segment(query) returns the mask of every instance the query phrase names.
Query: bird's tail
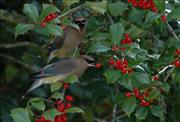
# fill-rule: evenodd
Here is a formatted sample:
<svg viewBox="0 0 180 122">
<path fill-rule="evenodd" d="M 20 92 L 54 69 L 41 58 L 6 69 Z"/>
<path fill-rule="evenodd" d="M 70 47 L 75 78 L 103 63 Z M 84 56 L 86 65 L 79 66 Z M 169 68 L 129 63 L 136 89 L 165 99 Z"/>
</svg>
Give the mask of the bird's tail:
<svg viewBox="0 0 180 122">
<path fill-rule="evenodd" d="M 28 90 L 22 97 L 23 100 L 25 96 L 29 93 L 43 84 L 43 80 L 41 79 L 35 81 L 34 82 Z"/>
</svg>

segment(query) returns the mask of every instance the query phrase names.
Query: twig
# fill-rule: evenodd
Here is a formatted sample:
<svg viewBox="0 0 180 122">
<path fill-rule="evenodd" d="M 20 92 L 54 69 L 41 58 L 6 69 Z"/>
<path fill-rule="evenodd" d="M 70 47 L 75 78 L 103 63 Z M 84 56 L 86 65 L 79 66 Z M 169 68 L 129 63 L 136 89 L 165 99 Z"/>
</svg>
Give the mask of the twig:
<svg viewBox="0 0 180 122">
<path fill-rule="evenodd" d="M 31 43 L 27 42 L 17 42 L 19 43 L 7 44 L 2 44 L 1 43 L 0 48 L 8 48 L 6 49 L 10 48 L 13 48 L 25 46 L 31 45 Z"/>
<path fill-rule="evenodd" d="M 68 11 L 59 16 L 58 18 L 61 18 L 68 15 L 69 14 L 70 14 L 75 11 L 83 7 L 81 6 L 83 5 L 81 5 L 76 7 L 72 9 L 71 9 Z"/>
<path fill-rule="evenodd" d="M 166 25 L 167 25 L 170 32 L 176 39 L 180 39 L 178 37 L 172 28 L 166 20 Z"/>
<path fill-rule="evenodd" d="M 16 59 L 16 58 L 9 55 L 1 54 L 0 55 L 0 56 L 10 60 L 17 63 L 21 65 L 27 69 L 34 71 L 36 71 L 34 67 L 33 69 L 33 67 L 26 64 L 20 60 Z"/>
</svg>

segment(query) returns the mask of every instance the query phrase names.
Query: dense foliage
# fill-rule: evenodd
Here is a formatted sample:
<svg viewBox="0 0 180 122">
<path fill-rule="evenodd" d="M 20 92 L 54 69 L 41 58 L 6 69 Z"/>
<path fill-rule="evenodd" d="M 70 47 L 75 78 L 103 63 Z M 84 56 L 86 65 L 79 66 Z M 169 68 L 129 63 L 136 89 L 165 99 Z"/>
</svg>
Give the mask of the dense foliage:
<svg viewBox="0 0 180 122">
<path fill-rule="evenodd" d="M 14 13 L 6 13 L 1 9 L 1 36 L 2 40 L 0 48 L 2 49 L 0 55 L 3 60 L 1 60 L 2 67 L 1 76 L 1 118 L 3 122 L 64 122 L 68 121 L 73 122 L 91 122 L 95 121 L 100 122 L 132 122 L 136 121 L 157 122 L 172 122 L 176 122 L 180 121 L 180 67 L 180 2 L 177 0 L 113 0 L 92 1 L 66 0 L 62 1 L 50 0 L 48 2 L 42 3 L 35 1 L 27 3 L 21 3 L 23 6 L 23 13 L 19 12 L 21 15 Z M 73 53 L 68 55 L 68 57 L 76 56 L 77 57 L 82 54 L 90 55 L 98 60 L 95 68 L 90 68 L 78 79 L 75 75 L 67 77 L 65 81 L 42 86 L 26 96 L 24 99 L 20 99 L 32 83 L 28 78 L 28 74 L 33 73 L 48 63 L 48 54 L 45 48 L 55 37 L 63 35 L 64 26 L 71 26 L 79 30 L 79 26 L 72 22 L 68 19 L 68 15 L 75 11 L 80 11 L 85 15 L 84 9 L 90 11 L 91 15 L 88 19 L 88 23 L 84 37 L 78 49 Z M 18 19 L 13 18 L 14 16 Z"/>
</svg>

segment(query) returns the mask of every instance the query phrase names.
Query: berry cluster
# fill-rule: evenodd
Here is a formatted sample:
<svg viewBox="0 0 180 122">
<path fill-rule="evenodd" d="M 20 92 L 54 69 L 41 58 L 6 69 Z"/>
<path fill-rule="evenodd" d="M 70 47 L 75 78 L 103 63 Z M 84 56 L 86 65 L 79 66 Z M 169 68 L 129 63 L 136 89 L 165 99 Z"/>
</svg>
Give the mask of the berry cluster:
<svg viewBox="0 0 180 122">
<path fill-rule="evenodd" d="M 121 42 L 121 45 L 124 45 L 129 44 L 129 45 L 133 43 L 132 39 L 127 32 L 125 35 L 125 38 L 119 42 Z M 115 45 L 113 45 L 112 50 L 113 51 L 122 50 L 123 51 L 127 49 L 124 47 L 119 46 Z"/>
<path fill-rule="evenodd" d="M 35 120 L 35 122 L 52 122 L 50 120 L 46 120 L 44 116 L 39 117 L 41 118 Z"/>
<path fill-rule="evenodd" d="M 55 102 L 55 103 L 57 107 L 56 107 L 59 112 L 64 112 L 64 111 L 72 106 L 71 103 L 73 101 L 73 97 L 69 95 L 66 96 L 66 101 L 59 100 Z"/>
<path fill-rule="evenodd" d="M 40 25 L 42 26 L 40 27 L 46 27 L 46 23 L 49 22 L 58 17 L 58 15 L 55 11 L 54 13 L 52 13 L 46 16 L 44 20 L 42 21 Z"/>
<path fill-rule="evenodd" d="M 67 122 L 67 116 L 65 112 L 64 114 L 58 115 L 55 116 L 54 121 L 55 122 Z"/>
<path fill-rule="evenodd" d="M 125 96 L 129 98 L 130 97 L 134 95 L 139 101 L 140 99 L 140 105 L 143 106 L 149 106 L 150 104 L 150 102 L 146 101 L 145 98 L 146 97 L 150 96 L 148 95 L 150 94 L 146 91 L 145 91 L 141 94 L 138 88 L 134 88 L 133 90 L 133 94 L 132 92 L 127 92 L 126 91 Z"/>
<path fill-rule="evenodd" d="M 72 102 L 73 101 L 73 97 L 69 95 L 68 96 L 67 94 L 66 99 L 65 101 L 59 100 L 58 99 L 55 103 L 56 105 L 56 109 L 60 112 L 66 112 L 64 111 L 72 107 L 71 101 Z M 58 115 L 54 118 L 54 122 L 67 122 L 67 117 L 66 113 L 62 113 L 64 114 Z M 67 85 L 68 84 L 64 85 L 66 89 L 67 87 L 66 88 Z"/>
<path fill-rule="evenodd" d="M 156 13 L 158 11 L 156 5 L 155 7 L 155 2 L 154 4 L 153 0 L 128 0 L 128 1 L 130 4 L 131 2 L 134 7 L 138 7 L 146 10 L 148 9 Z"/>
<path fill-rule="evenodd" d="M 127 74 L 128 72 L 128 74 L 132 72 L 134 70 L 132 68 L 128 68 L 128 61 L 124 59 L 122 60 L 119 59 L 115 61 L 113 58 L 110 58 L 109 61 L 109 65 L 112 65 L 113 66 L 115 70 L 120 70 L 122 74 Z"/>
</svg>

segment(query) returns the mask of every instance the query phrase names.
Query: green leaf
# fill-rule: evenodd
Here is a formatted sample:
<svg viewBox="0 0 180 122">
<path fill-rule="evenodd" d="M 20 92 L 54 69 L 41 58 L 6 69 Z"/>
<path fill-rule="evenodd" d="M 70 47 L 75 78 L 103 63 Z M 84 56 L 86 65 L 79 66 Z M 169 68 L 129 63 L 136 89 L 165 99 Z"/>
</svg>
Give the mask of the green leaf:
<svg viewBox="0 0 180 122">
<path fill-rule="evenodd" d="M 90 8 L 96 12 L 102 14 L 104 14 L 105 13 L 107 8 L 106 7 L 107 1 L 105 0 L 100 1 L 102 2 L 93 2 L 85 1 L 87 2 L 83 5 L 89 7 Z"/>
<path fill-rule="evenodd" d="M 38 9 L 35 5 L 31 4 L 26 4 L 28 3 L 24 4 L 24 9 L 23 10 L 26 15 L 31 19 L 34 21 L 32 22 L 37 22 L 38 20 L 39 15 L 38 10 Z"/>
<path fill-rule="evenodd" d="M 133 88 L 132 80 L 131 79 L 128 74 L 124 74 L 126 75 L 121 76 L 119 80 L 120 80 L 120 84 L 127 88 L 127 89 L 132 90 Z"/>
<path fill-rule="evenodd" d="M 60 92 L 55 92 L 52 96 L 51 94 L 51 98 L 59 99 L 63 99 L 63 94 L 59 93 Z"/>
<path fill-rule="evenodd" d="M 46 24 L 48 25 L 44 28 L 39 27 L 34 30 L 34 31 L 43 35 L 50 36 L 48 35 L 53 35 L 57 36 L 59 36 L 57 35 L 62 36 L 63 32 L 63 31 L 60 27 L 60 26 L 53 24 Z"/>
<path fill-rule="evenodd" d="M 53 0 L 49 0 L 49 1 L 52 5 L 53 1 Z"/>
<path fill-rule="evenodd" d="M 135 115 L 138 120 L 142 120 L 145 119 L 148 114 L 148 110 L 147 107 L 142 107 L 138 108 L 135 114 Z"/>
<path fill-rule="evenodd" d="M 145 73 L 135 72 L 132 74 L 132 76 L 137 82 L 141 82 L 143 84 L 149 84 L 150 82 L 149 76 Z"/>
<path fill-rule="evenodd" d="M 163 121 L 164 117 L 164 110 L 162 106 L 151 106 L 150 108 L 152 109 L 150 109 L 152 114 L 157 117 L 161 118 Z"/>
<path fill-rule="evenodd" d="M 148 22 L 152 22 L 158 19 L 158 17 L 159 19 L 161 15 L 159 14 L 157 15 L 156 13 L 149 11 L 151 12 L 148 12 L 147 16 L 146 14 L 145 24 L 150 23 Z"/>
<path fill-rule="evenodd" d="M 166 91 L 164 92 L 168 94 L 171 87 L 170 86 L 168 83 L 163 83 L 162 82 L 161 87 L 163 90 L 164 91 Z"/>
<path fill-rule="evenodd" d="M 168 16 L 168 19 L 172 20 L 173 19 L 180 19 L 180 13 L 179 15 L 180 11 L 180 7 L 177 7 L 179 8 L 175 8 Z"/>
<path fill-rule="evenodd" d="M 72 76 L 69 76 L 63 81 L 67 83 L 72 83 L 79 82 L 78 77 L 75 75 L 70 75 Z"/>
<path fill-rule="evenodd" d="M 158 11 L 162 11 L 160 12 L 164 11 L 165 7 L 165 0 L 154 0 L 155 6 L 157 7 Z"/>
<path fill-rule="evenodd" d="M 16 109 L 12 109 L 11 112 L 11 117 L 13 118 L 14 122 L 31 122 L 31 120 L 28 112 L 27 109 L 21 108 L 14 108 Z"/>
<path fill-rule="evenodd" d="M 56 12 L 60 12 L 60 10 L 54 6 L 49 6 L 45 8 L 41 13 L 38 19 L 40 23 L 47 15 L 49 15 L 51 13 Z"/>
<path fill-rule="evenodd" d="M 43 100 L 44 99 L 39 97 L 35 97 L 30 99 L 29 100 L 27 104 L 29 105 L 29 104 L 33 106 L 35 108 L 39 110 L 43 110 L 41 111 L 45 110 L 45 105 Z"/>
<path fill-rule="evenodd" d="M 119 71 L 117 71 L 110 69 L 108 70 L 104 73 L 104 75 L 107 81 L 107 84 L 111 84 L 117 82 L 120 77 L 121 72 Z"/>
<path fill-rule="evenodd" d="M 39 110 L 40 110 L 44 111 L 45 109 L 45 105 L 43 101 L 35 101 L 31 102 L 31 105 L 35 108 Z"/>
<path fill-rule="evenodd" d="M 61 88 L 62 84 L 61 82 L 56 82 L 58 83 L 54 83 L 50 85 L 51 89 L 51 93 L 52 92 L 59 90 Z"/>
<path fill-rule="evenodd" d="M 128 20 L 131 22 L 141 24 L 142 22 L 142 18 L 144 18 L 146 12 L 138 9 L 137 8 L 133 8 L 132 11 L 131 9 L 129 13 L 128 11 Z"/>
<path fill-rule="evenodd" d="M 54 119 L 56 115 L 60 115 L 61 113 L 62 112 L 58 112 L 55 108 L 51 109 L 50 109 L 44 112 L 43 115 L 46 119 L 47 120 L 55 121 L 54 120 Z"/>
<path fill-rule="evenodd" d="M 92 45 L 88 50 L 88 52 L 93 53 L 103 53 L 108 51 L 112 49 L 111 48 L 105 45 L 98 43 L 96 43 Z"/>
<path fill-rule="evenodd" d="M 19 35 L 25 34 L 28 30 L 30 30 L 34 28 L 34 25 L 32 24 L 18 24 L 15 28 L 15 38 Z"/>
<path fill-rule="evenodd" d="M 119 1 L 115 3 L 109 3 L 108 5 L 108 9 L 111 14 L 111 15 L 115 16 L 122 15 L 125 10 L 129 8 L 127 8 L 128 6 L 126 3 Z"/>
<path fill-rule="evenodd" d="M 122 24 L 121 23 L 118 23 L 114 24 L 110 26 L 110 30 L 111 38 L 114 44 L 118 44 L 120 41 L 122 37 L 123 31 L 124 33 L 124 28 Z"/>
<path fill-rule="evenodd" d="M 160 95 L 160 93 L 158 89 L 155 89 L 150 92 L 148 97 L 147 100 L 157 99 Z"/>
<path fill-rule="evenodd" d="M 68 109 L 64 112 L 71 113 L 83 113 L 85 112 L 81 109 L 77 107 L 72 107 Z"/>
<path fill-rule="evenodd" d="M 66 4 L 68 5 L 66 6 L 69 6 L 75 3 L 79 2 L 79 0 L 66 0 L 62 1 Z"/>
<path fill-rule="evenodd" d="M 135 109 L 136 107 L 136 101 L 135 97 L 129 97 L 131 98 L 126 98 L 124 101 L 122 108 L 124 112 L 128 115 L 129 118 L 131 114 Z"/>
</svg>

